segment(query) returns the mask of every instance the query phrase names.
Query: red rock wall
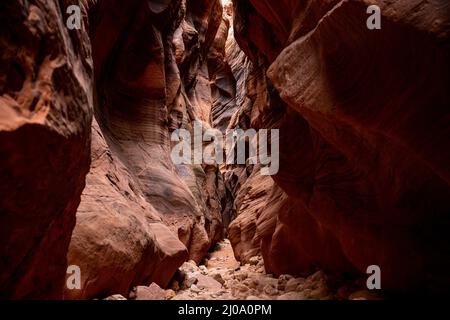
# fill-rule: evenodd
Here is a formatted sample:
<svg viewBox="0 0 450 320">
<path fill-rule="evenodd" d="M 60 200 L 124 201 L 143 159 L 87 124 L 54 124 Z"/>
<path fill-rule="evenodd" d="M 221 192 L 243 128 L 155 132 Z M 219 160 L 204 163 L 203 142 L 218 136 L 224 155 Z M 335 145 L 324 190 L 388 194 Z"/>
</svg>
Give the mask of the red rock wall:
<svg viewBox="0 0 450 320">
<path fill-rule="evenodd" d="M 276 273 L 305 273 L 318 264 L 331 270 L 365 272 L 368 265 L 378 264 L 382 271 L 382 285 L 385 289 L 404 290 L 431 293 L 443 292 L 450 282 L 448 271 L 450 266 L 448 229 L 450 220 L 449 155 L 449 52 L 449 8 L 446 2 L 376 1 L 247 1 L 235 0 L 235 28 L 237 41 L 254 63 L 260 62 L 268 68 L 267 79 L 263 72 L 257 80 L 248 79 L 248 88 L 255 88 L 255 82 L 265 83 L 269 93 L 272 83 L 284 102 L 276 102 L 276 94 L 269 94 L 269 100 L 264 98 L 264 90 L 257 90 L 250 113 L 253 126 L 267 126 L 267 110 L 279 109 L 283 119 L 279 125 L 281 137 L 280 173 L 273 178 L 285 193 L 279 201 L 280 210 L 268 209 L 259 216 L 255 240 L 262 240 L 261 245 L 268 271 Z M 371 31 L 366 28 L 366 9 L 370 3 L 379 4 L 382 14 L 382 29 Z M 288 111 L 281 111 L 285 102 Z"/>
<path fill-rule="evenodd" d="M 85 183 L 84 179 L 90 165 L 90 127 L 93 106 L 92 89 L 92 63 L 88 35 L 85 31 L 74 33 L 68 31 L 63 23 L 64 12 L 56 1 L 1 1 L 0 8 L 0 99 L 0 255 L 0 298 L 57 298 L 61 296 L 67 264 L 66 254 L 75 220 L 75 215 Z"/>
<path fill-rule="evenodd" d="M 227 205 L 225 186 L 218 166 L 173 165 L 170 156 L 171 146 L 170 135 L 175 128 L 192 129 L 193 120 L 201 120 L 206 127 L 212 124 L 210 110 L 213 102 L 210 81 L 215 71 L 208 68 L 208 62 L 215 63 L 209 54 L 223 21 L 223 11 L 219 0 L 109 1 L 85 1 L 81 3 L 84 18 L 82 29 L 69 31 L 65 28 L 66 10 L 71 1 L 21 1 L 0 5 L 0 14 L 2 18 L 0 77 L 0 146 L 2 182 L 1 215 L 1 297 L 16 298 L 62 297 L 67 264 L 81 267 L 82 290 L 64 290 L 64 299 L 93 298 L 119 293 L 127 295 L 132 286 L 155 282 L 164 287 L 181 264 L 188 258 L 200 262 L 210 247 L 223 237 L 222 208 Z M 94 113 L 95 119 L 92 125 L 92 149 L 91 144 L 91 121 Z M 91 159 L 92 164 L 83 190 Z"/>
<path fill-rule="evenodd" d="M 166 1 L 162 3 L 155 1 L 109 1 L 99 1 L 90 9 L 91 33 L 98 104 L 95 109 L 98 126 L 94 123 L 93 162 L 77 217 L 77 222 L 68 255 L 69 263 L 80 266 L 82 274 L 82 290 L 65 290 L 65 298 L 91 298 L 119 293 L 126 296 L 134 285 L 148 285 L 153 281 L 163 287 L 167 286 L 178 267 L 188 258 L 199 263 L 213 245 L 223 237 L 222 204 L 225 194 L 220 172 L 216 166 L 186 165 L 174 165 L 170 157 L 171 148 L 170 133 L 177 128 L 192 130 L 192 122 L 197 119 L 210 127 L 211 91 L 206 59 L 222 19 L 222 8 L 219 1 Z"/>
<path fill-rule="evenodd" d="M 81 2 L 84 18 L 82 30 L 70 31 L 65 28 L 66 8 L 72 1 L 17 1 L 0 3 L 0 178 L 0 298 L 95 298 L 120 293 L 127 296 L 132 286 L 155 282 L 164 288 L 183 260 L 192 259 L 199 263 L 208 251 L 223 236 L 230 221 L 228 232 L 237 258 L 244 263 L 261 251 L 267 271 L 276 274 L 308 274 L 317 266 L 336 272 L 363 274 L 369 264 L 381 265 L 383 289 L 443 293 L 449 286 L 450 209 L 449 130 L 450 80 L 449 49 L 449 4 L 444 1 L 359 1 L 234 0 L 234 10 L 228 3 L 223 11 L 220 0 L 105 0 Z M 195 119 L 208 128 L 280 128 L 280 172 L 272 178 L 260 175 L 258 166 L 174 165 L 170 158 L 170 135 L 177 127 L 192 130 Z M 67 264 L 81 267 L 82 290 L 63 290 Z M 382 30 L 371 31 L 366 28 L 366 7 L 375 2 L 382 10 Z"/>
</svg>

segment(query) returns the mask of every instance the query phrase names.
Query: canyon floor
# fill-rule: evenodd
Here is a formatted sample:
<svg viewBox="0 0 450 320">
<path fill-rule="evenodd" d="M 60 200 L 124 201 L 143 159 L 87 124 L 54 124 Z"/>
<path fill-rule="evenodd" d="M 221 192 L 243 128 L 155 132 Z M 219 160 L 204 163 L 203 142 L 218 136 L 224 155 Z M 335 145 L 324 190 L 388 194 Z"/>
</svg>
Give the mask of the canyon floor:
<svg viewBox="0 0 450 320">
<path fill-rule="evenodd" d="M 130 299 L 139 300 L 307 300 L 311 299 L 318 300 L 355 300 L 380 299 L 381 297 L 361 288 L 364 282 L 356 280 L 346 281 L 341 277 L 332 276 L 320 270 L 305 278 L 288 275 L 282 275 L 278 278 L 265 272 L 262 256 L 256 256 L 251 259 L 250 263 L 242 266 L 235 259 L 230 241 L 226 239 L 216 245 L 202 265 L 198 266 L 192 261 L 185 262 L 179 269 L 168 290 L 164 290 L 154 284 L 148 287 L 141 286 L 135 288 L 130 294 Z M 116 295 L 106 299 L 111 300 L 125 300 L 124 296 Z"/>
</svg>

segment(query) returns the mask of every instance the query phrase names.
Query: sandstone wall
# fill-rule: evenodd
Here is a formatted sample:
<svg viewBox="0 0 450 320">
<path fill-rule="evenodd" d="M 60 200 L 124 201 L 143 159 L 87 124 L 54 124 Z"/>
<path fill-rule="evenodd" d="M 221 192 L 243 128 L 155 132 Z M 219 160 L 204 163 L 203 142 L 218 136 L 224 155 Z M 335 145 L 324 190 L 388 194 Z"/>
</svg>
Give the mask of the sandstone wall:
<svg viewBox="0 0 450 320">
<path fill-rule="evenodd" d="M 0 5 L 0 187 L 0 298 L 56 298 L 61 296 L 66 270 L 66 254 L 75 220 L 75 215 L 85 183 L 84 179 L 90 165 L 90 127 L 93 105 L 92 88 L 93 84 L 91 52 L 88 35 L 85 31 L 70 33 L 62 22 L 65 12 L 56 1 L 25 1 L 2 1 Z"/>
<path fill-rule="evenodd" d="M 155 282 L 165 288 L 180 265 L 190 258 L 199 264 L 211 248 L 228 233 L 236 257 L 244 264 L 261 252 L 267 272 L 275 274 L 309 275 L 318 267 L 337 273 L 364 274 L 368 265 L 381 266 L 383 288 L 399 292 L 442 293 L 449 287 L 450 170 L 449 133 L 450 80 L 449 43 L 450 7 L 447 1 L 331 0 L 237 0 L 231 1 L 209 0 L 81 0 L 83 18 L 81 31 L 66 29 L 67 8 L 73 1 L 15 0 L 0 3 L 0 178 L 0 298 L 100 298 L 113 294 L 127 295 L 133 286 Z M 194 121 L 200 121 L 205 128 L 230 129 L 280 129 L 280 171 L 273 177 L 261 176 L 258 165 L 175 165 L 170 158 L 172 132 L 180 127 L 193 132 Z M 67 265 L 80 266 L 82 290 L 63 290 Z M 368 5 L 377 3 L 382 13 L 382 30 L 368 30 L 366 24 Z"/>
<path fill-rule="evenodd" d="M 93 162 L 77 217 L 77 222 L 68 254 L 69 264 L 80 265 L 83 275 L 82 290 L 65 290 L 65 298 L 91 298 L 119 293 L 127 296 L 133 285 L 149 285 L 152 281 L 165 288 L 179 266 L 186 260 L 191 259 L 199 263 L 207 253 L 208 249 L 223 237 L 222 210 L 225 194 L 221 173 L 216 166 L 188 165 L 173 165 L 170 154 L 173 143 L 169 140 L 173 130 L 183 128 L 192 131 L 194 120 L 200 121 L 206 126 L 210 126 L 211 90 L 206 62 L 208 53 L 222 20 L 222 7 L 219 1 L 135 1 L 99 1 L 90 8 L 90 29 L 94 61 L 97 104 L 95 110 L 98 126 L 94 121 Z"/>
<path fill-rule="evenodd" d="M 260 240 L 267 270 L 276 274 L 309 272 L 316 264 L 332 270 L 365 272 L 368 265 L 376 264 L 381 267 L 384 288 L 432 293 L 443 292 L 449 283 L 448 231 L 450 206 L 448 134 L 450 96 L 447 89 L 449 85 L 449 8 L 447 2 L 405 1 L 251 1 L 235 0 L 235 32 L 237 41 L 253 62 L 267 68 L 267 72 L 247 81 L 251 89 L 255 82 L 268 83 L 255 93 L 250 113 L 253 126 L 267 126 L 267 112 L 279 107 L 280 123 L 281 168 L 274 180 L 284 193 L 278 201 L 281 210 L 272 210 L 273 200 L 268 202 L 269 208 L 258 214 L 256 241 Z M 366 28 L 366 10 L 369 4 L 379 4 L 382 15 L 382 29 L 373 31 Z M 269 93 L 273 85 L 284 102 L 276 102 L 276 95 Z"/>
<path fill-rule="evenodd" d="M 210 80 L 216 72 L 208 64 L 221 64 L 224 56 L 209 56 L 219 32 L 228 32 L 228 26 L 223 19 L 223 10 L 219 0 L 127 1 L 81 1 L 83 20 L 81 31 L 66 29 L 67 8 L 73 1 L 38 1 L 3 2 L 0 6 L 2 30 L 1 35 L 0 122 L 2 193 L 0 201 L 2 272 L 0 280 L 2 297 L 19 298 L 61 297 L 67 265 L 77 265 L 81 268 L 82 290 L 64 290 L 64 298 L 93 298 L 115 293 L 127 294 L 133 285 L 154 282 L 166 286 L 178 267 L 188 258 L 200 263 L 210 247 L 223 237 L 222 208 L 227 205 L 226 189 L 218 166 L 174 165 L 170 157 L 172 131 L 178 128 L 192 129 L 193 120 L 200 120 L 207 127 L 213 125 L 210 111 L 213 101 Z"/>
</svg>

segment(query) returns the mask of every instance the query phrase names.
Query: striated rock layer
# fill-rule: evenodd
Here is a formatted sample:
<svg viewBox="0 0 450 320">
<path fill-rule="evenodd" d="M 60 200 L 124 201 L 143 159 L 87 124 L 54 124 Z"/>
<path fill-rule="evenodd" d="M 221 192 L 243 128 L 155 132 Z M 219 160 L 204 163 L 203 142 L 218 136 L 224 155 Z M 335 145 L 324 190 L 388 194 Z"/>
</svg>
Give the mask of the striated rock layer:
<svg viewBox="0 0 450 320">
<path fill-rule="evenodd" d="M 166 286 L 176 269 L 188 258 L 200 263 L 210 247 L 223 238 L 222 210 L 229 205 L 221 172 L 216 165 L 173 165 L 170 154 L 172 148 L 171 133 L 178 128 L 193 130 L 193 121 L 201 121 L 206 128 L 212 126 L 211 107 L 213 99 L 220 100 L 221 94 L 213 93 L 211 82 L 220 82 L 224 56 L 215 51 L 222 46 L 223 34 L 228 32 L 229 25 L 223 18 L 223 9 L 219 0 L 117 1 L 81 1 L 80 5 L 84 19 L 80 30 L 66 29 L 66 9 L 73 1 L 21 1 L 0 5 L 1 24 L 0 135 L 1 174 L 2 178 L 0 206 L 1 238 L 1 297 L 61 298 L 67 264 L 81 267 L 81 290 L 64 289 L 64 298 L 89 298 L 106 296 L 113 293 L 127 294 L 132 286 L 155 284 Z M 96 117 L 92 125 L 92 147 L 90 138 L 92 114 Z M 80 201 L 92 156 L 92 163 Z"/>
<path fill-rule="evenodd" d="M 227 231 L 236 257 L 243 263 L 263 263 L 257 256 L 262 255 L 266 272 L 276 275 L 311 275 L 317 267 L 329 271 L 363 275 L 370 264 L 381 266 L 382 288 L 402 292 L 441 293 L 449 287 L 450 169 L 449 133 L 450 79 L 449 44 L 450 6 L 446 1 L 334 0 L 323 1 L 253 0 L 221 0 L 85 0 L 80 2 L 83 18 L 81 30 L 66 29 L 66 9 L 73 1 L 15 0 L 0 3 L 0 178 L 0 298 L 51 298 L 82 299 L 126 296 L 134 288 L 167 287 L 178 267 L 189 258 L 198 264 Z M 274 177 L 262 176 L 258 165 L 175 165 L 171 160 L 172 134 L 179 127 L 192 131 L 197 120 L 205 128 L 280 129 L 280 171 Z M 81 290 L 63 289 L 67 264 L 81 267 Z M 382 30 L 368 30 L 366 9 L 372 3 L 381 7 Z M 275 294 L 275 286 L 268 286 L 266 294 Z M 146 293 L 162 296 L 162 289 Z M 220 285 L 201 278 L 218 289 Z M 289 281 L 283 276 L 281 289 Z"/>
<path fill-rule="evenodd" d="M 65 290 L 65 298 L 91 298 L 119 294 L 126 296 L 133 286 L 156 284 L 165 287 L 179 266 L 189 258 L 199 263 L 213 245 L 223 237 L 222 211 L 225 195 L 225 189 L 218 166 L 186 165 L 174 165 L 169 154 L 172 149 L 171 132 L 179 128 L 193 130 L 193 121 L 201 121 L 206 127 L 210 126 L 211 90 L 207 62 L 208 53 L 222 20 L 222 7 L 219 1 L 137 1 L 98 1 L 90 7 L 90 29 L 94 62 L 97 100 L 93 130 L 92 165 L 77 216 L 77 222 L 68 253 L 69 264 L 80 266 L 82 275 L 81 290 Z"/>
<path fill-rule="evenodd" d="M 134 179 L 128 168 L 117 158 L 108 146 L 96 122 L 94 120 L 92 143 L 92 166 L 86 180 L 86 188 L 83 192 L 82 200 L 77 213 L 77 223 L 74 230 L 68 254 L 69 264 L 79 266 L 81 271 L 81 290 L 65 289 L 64 299 L 92 298 L 115 293 L 127 294 L 133 285 L 156 282 L 162 286 L 167 285 L 175 271 L 188 257 L 187 249 L 161 220 L 157 212 L 151 204 L 147 202 L 139 184 Z"/>
<path fill-rule="evenodd" d="M 332 270 L 365 273 L 367 266 L 375 264 L 381 267 L 383 288 L 410 292 L 435 293 L 443 292 L 450 282 L 448 271 L 450 267 L 448 227 L 450 222 L 449 117 L 450 96 L 449 91 L 449 4 L 444 2 L 410 1 L 303 1 L 235 0 L 235 36 L 240 46 L 254 63 L 261 66 L 259 73 L 247 79 L 247 89 L 252 100 L 249 123 L 254 127 L 270 127 L 269 114 L 275 112 L 280 118 L 280 172 L 273 178 L 280 190 L 274 192 L 261 213 L 254 212 L 257 233 L 251 239 L 260 244 L 267 270 L 276 274 L 288 273 L 295 274 L 309 273 L 317 264 Z M 382 17 L 382 30 L 368 30 L 366 9 L 371 4 L 380 5 Z"/>
<path fill-rule="evenodd" d="M 64 11 L 56 1 L 2 1 L 0 8 L 0 180 L 0 298 L 57 298 L 61 296 L 67 264 L 66 255 L 85 178 L 90 162 L 90 127 L 93 106 L 92 91 L 92 63 L 88 34 L 82 30 L 75 33 L 69 32 L 63 23 Z"/>
</svg>

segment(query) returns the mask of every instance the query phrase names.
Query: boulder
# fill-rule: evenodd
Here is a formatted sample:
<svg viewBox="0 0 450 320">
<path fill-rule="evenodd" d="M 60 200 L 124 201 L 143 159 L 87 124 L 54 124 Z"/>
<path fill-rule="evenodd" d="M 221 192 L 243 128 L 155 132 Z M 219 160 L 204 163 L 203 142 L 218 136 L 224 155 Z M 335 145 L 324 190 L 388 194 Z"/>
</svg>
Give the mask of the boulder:
<svg viewBox="0 0 450 320">
<path fill-rule="evenodd" d="M 207 276 L 201 274 L 197 276 L 198 282 L 197 280 L 196 285 L 199 289 L 207 291 L 217 291 L 221 289 L 222 288 L 222 284 L 214 279 L 213 277 Z"/>
<path fill-rule="evenodd" d="M 130 298 L 136 300 L 166 300 L 167 296 L 166 291 L 153 282 L 149 287 L 143 286 L 136 286 L 130 294 Z"/>
<path fill-rule="evenodd" d="M 113 301 L 121 301 L 128 300 L 125 297 L 119 294 L 115 294 L 117 295 L 113 295 L 108 297 L 102 300 Z"/>
<path fill-rule="evenodd" d="M 89 299 L 104 294 L 119 293 L 126 296 L 133 286 L 154 282 L 163 287 L 167 286 L 176 270 L 188 256 L 187 249 L 161 220 L 156 210 L 146 201 L 142 191 L 124 164 L 117 158 L 113 157 L 111 151 L 95 121 L 94 120 L 92 155 L 93 162 L 77 215 L 77 223 L 74 230 L 68 253 L 68 264 L 79 266 L 81 273 L 81 290 L 65 288 L 64 297 L 68 299 Z"/>
</svg>

